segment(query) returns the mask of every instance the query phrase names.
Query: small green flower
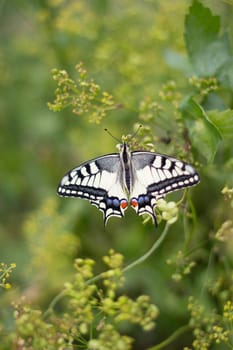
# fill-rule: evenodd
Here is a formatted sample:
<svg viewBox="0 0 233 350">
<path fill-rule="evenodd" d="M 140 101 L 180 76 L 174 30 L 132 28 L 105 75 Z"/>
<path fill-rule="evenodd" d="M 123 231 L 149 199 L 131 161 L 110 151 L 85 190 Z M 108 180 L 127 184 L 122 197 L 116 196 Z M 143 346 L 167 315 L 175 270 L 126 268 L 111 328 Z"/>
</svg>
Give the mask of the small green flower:
<svg viewBox="0 0 233 350">
<path fill-rule="evenodd" d="M 233 322 L 233 302 L 229 300 L 224 304 L 224 309 L 223 316 L 227 321 L 232 322 Z"/>
<path fill-rule="evenodd" d="M 178 217 L 178 208 L 176 203 L 172 201 L 168 202 L 167 202 L 163 199 L 159 199 L 157 203 L 157 208 L 162 212 L 161 214 L 161 218 L 166 221 L 170 224 L 172 224 L 177 221 Z"/>
<path fill-rule="evenodd" d="M 233 236 L 233 222 L 232 220 L 228 220 L 224 222 L 223 223 L 216 233 L 215 235 L 215 239 L 222 242 L 228 242 L 230 238 L 231 240 Z"/>
<path fill-rule="evenodd" d="M 194 76 L 192 76 L 189 80 L 190 85 L 194 86 L 202 97 L 206 96 L 210 93 L 217 90 L 219 88 L 217 79 L 214 77 L 205 78 Z"/>
<path fill-rule="evenodd" d="M 2 262 L 1 264 L 0 262 L 0 287 L 1 287 L 7 290 L 11 289 L 11 283 L 7 282 L 14 268 L 16 268 L 16 264 L 15 263 L 11 263 L 9 266 L 6 264 Z"/>
<path fill-rule="evenodd" d="M 115 252 L 113 249 L 111 249 L 108 254 L 108 255 L 103 257 L 103 260 L 105 264 L 111 268 L 121 268 L 123 267 L 124 259 L 123 255 L 120 254 Z"/>
<path fill-rule="evenodd" d="M 222 342 L 227 342 L 229 337 L 229 332 L 228 330 L 224 330 L 224 328 L 218 325 L 213 325 L 212 332 L 211 336 L 213 340 L 214 340 L 216 344 L 218 344 Z"/>
</svg>

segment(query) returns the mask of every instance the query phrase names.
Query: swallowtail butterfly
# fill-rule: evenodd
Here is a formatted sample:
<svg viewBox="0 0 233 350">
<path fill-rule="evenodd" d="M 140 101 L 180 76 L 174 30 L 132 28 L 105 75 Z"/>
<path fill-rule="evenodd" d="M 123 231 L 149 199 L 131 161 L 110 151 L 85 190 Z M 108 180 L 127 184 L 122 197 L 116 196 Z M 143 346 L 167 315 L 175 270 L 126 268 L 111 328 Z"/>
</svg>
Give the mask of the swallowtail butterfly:
<svg viewBox="0 0 233 350">
<path fill-rule="evenodd" d="M 60 196 L 71 197 L 78 197 L 89 200 L 91 204 L 95 205 L 103 212 L 105 225 L 111 216 L 123 217 L 125 210 L 129 204 L 133 207 L 138 215 L 149 214 L 157 226 L 156 216 L 154 210 L 158 199 L 163 198 L 167 193 L 195 185 L 200 181 L 199 176 L 195 169 L 190 165 L 184 162 L 169 156 L 152 152 L 142 151 L 137 151 L 131 152 L 128 144 L 122 143 L 120 153 L 115 153 L 102 156 L 84 163 L 70 171 L 63 177 L 58 187 L 57 191 Z"/>
</svg>

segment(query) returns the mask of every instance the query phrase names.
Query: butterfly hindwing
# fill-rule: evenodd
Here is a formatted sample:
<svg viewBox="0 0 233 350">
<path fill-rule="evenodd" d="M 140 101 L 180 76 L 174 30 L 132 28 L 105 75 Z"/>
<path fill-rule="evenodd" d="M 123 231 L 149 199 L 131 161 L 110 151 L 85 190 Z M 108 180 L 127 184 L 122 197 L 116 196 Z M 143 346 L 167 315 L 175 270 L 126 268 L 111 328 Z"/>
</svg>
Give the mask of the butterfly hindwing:
<svg viewBox="0 0 233 350">
<path fill-rule="evenodd" d="M 112 154 L 101 157 L 100 157 L 84 163 L 70 171 L 63 177 L 58 187 L 57 191 L 59 195 L 67 197 L 78 197 L 89 200 L 92 204 L 97 206 L 104 214 L 105 224 L 110 216 L 118 216 L 122 217 L 127 206 L 127 200 L 122 184 L 122 168 L 119 154 Z"/>
<path fill-rule="evenodd" d="M 151 152 L 132 152 L 131 156 L 132 158 L 132 171 L 133 183 L 130 202 L 132 207 L 136 210 L 137 214 L 141 215 L 145 213 L 149 214 L 153 219 L 156 224 L 156 220 L 154 210 L 158 199 L 163 198 L 168 193 L 187 187 L 193 186 L 199 182 L 199 176 L 196 171 L 191 165 L 171 157 L 164 155 Z"/>
</svg>

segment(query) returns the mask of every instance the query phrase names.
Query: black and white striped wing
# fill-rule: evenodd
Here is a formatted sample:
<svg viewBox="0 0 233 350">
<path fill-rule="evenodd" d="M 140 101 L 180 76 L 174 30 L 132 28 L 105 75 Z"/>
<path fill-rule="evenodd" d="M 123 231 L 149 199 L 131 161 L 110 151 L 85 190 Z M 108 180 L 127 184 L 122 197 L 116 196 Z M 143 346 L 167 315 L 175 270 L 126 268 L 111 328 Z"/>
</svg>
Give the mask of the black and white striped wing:
<svg viewBox="0 0 233 350">
<path fill-rule="evenodd" d="M 168 156 L 151 152 L 132 152 L 132 188 L 130 192 L 130 204 L 136 211 L 139 216 L 145 213 L 150 214 L 156 225 L 156 218 L 154 212 L 154 207 L 156 206 L 157 200 L 164 197 L 167 193 L 195 185 L 200 181 L 199 176 L 195 169 L 189 164 Z"/>
<path fill-rule="evenodd" d="M 70 171 L 64 176 L 58 186 L 57 191 L 60 196 L 71 197 L 78 197 L 89 200 L 92 204 L 97 206 L 103 212 L 105 225 L 110 216 L 118 216 L 122 217 L 124 215 L 124 211 L 128 205 L 125 192 L 123 188 L 123 176 L 122 167 L 119 154 L 109 154 L 84 163 Z"/>
</svg>

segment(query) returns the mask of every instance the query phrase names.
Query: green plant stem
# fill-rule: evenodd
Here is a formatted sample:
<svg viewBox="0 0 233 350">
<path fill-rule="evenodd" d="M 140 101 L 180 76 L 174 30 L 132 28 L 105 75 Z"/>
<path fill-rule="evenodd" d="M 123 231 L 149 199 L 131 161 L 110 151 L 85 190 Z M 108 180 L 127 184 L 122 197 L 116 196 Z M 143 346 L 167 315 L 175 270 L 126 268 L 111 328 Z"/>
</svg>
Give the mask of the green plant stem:
<svg viewBox="0 0 233 350">
<path fill-rule="evenodd" d="M 185 333 L 191 329 L 189 325 L 186 325 L 181 327 L 175 331 L 166 339 L 160 343 L 152 347 L 147 349 L 148 350 L 160 350 L 167 346 L 175 340 L 180 336 Z"/>
<path fill-rule="evenodd" d="M 131 269 L 135 266 L 143 262 L 158 248 L 165 238 L 168 232 L 168 229 L 170 225 L 167 222 L 166 225 L 160 237 L 155 242 L 151 248 L 142 256 L 128 265 L 122 269 L 122 273 L 124 273 Z M 92 278 L 85 282 L 88 284 L 95 282 L 101 279 L 102 277 L 102 273 L 100 273 L 100 274 Z"/>
<path fill-rule="evenodd" d="M 143 262 L 150 257 L 150 256 L 161 244 L 165 238 L 168 232 L 168 230 L 170 226 L 167 222 L 166 225 L 162 233 L 159 238 L 160 239 L 157 239 L 150 249 L 143 255 L 139 258 L 128 265 L 124 268 L 123 268 L 122 272 L 124 273 L 131 269 L 137 265 Z"/>
<path fill-rule="evenodd" d="M 50 313 L 52 313 L 56 304 L 57 304 L 59 300 L 63 298 L 65 295 L 65 290 L 62 290 L 60 293 L 55 296 L 49 305 L 48 309 L 43 313 L 42 318 L 44 319 L 48 317 Z"/>
</svg>

